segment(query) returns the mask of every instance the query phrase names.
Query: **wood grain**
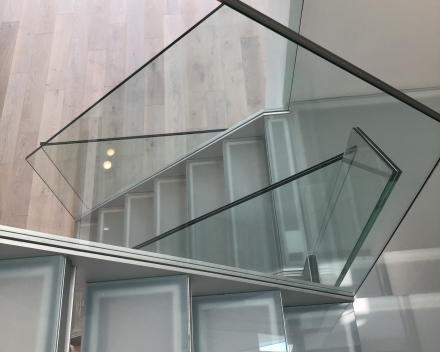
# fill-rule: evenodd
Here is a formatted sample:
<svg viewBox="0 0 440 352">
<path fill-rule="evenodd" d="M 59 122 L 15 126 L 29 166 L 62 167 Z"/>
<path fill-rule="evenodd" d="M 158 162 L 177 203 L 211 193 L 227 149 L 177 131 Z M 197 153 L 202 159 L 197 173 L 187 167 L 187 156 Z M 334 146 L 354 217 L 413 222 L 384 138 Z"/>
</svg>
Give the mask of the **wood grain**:
<svg viewBox="0 0 440 352">
<path fill-rule="evenodd" d="M 40 0 L 24 0 L 24 2 L 20 20 L 20 26 L 18 32 L 14 55 L 11 72 L 14 73 L 24 73 L 29 71 L 29 69 L 34 41 L 39 17 L 34 15 L 38 12 Z"/>
<path fill-rule="evenodd" d="M 20 21 L 23 5 L 24 0 L 6 0 L 4 5 L 3 22 L 7 22 Z"/>
<path fill-rule="evenodd" d="M 57 11 L 57 0 L 40 0 L 40 4 L 39 11 L 38 21 L 36 33 L 38 34 L 45 33 L 53 33 L 54 31 L 55 22 Z"/>
<path fill-rule="evenodd" d="M 16 38 L 18 32 L 19 22 L 5 22 L 0 25 L 0 89 L 0 111 L 2 111 L 8 83 L 9 76 L 11 68 L 13 55 L 15 46 Z"/>
<path fill-rule="evenodd" d="M 9 163 L 14 161 L 15 149 L 19 131 L 20 121 L 23 105 L 28 74 L 24 73 L 22 74 L 11 74 L 9 80 L 2 115 L 0 121 L 0 163 Z"/>
<path fill-rule="evenodd" d="M 63 14 L 70 13 L 74 13 L 75 5 L 76 5 L 75 0 L 58 0 L 57 9 L 57 14 Z"/>
<path fill-rule="evenodd" d="M 55 25 L 53 43 L 53 47 L 58 49 L 56 50 L 52 50 L 47 81 L 47 90 L 55 90 L 64 89 L 66 85 L 66 78 L 68 67 L 67 62 L 69 51 L 70 41 L 72 37 L 73 18 L 73 14 L 64 14 L 62 15 L 57 15 Z"/>
</svg>

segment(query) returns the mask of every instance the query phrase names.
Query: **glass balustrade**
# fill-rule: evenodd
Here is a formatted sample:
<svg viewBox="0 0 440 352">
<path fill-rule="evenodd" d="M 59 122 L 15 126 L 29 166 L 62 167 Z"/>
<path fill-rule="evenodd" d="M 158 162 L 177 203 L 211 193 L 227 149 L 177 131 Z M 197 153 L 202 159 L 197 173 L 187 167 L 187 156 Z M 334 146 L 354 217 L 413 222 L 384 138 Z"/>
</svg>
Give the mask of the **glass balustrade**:
<svg viewBox="0 0 440 352">
<path fill-rule="evenodd" d="M 316 267 L 319 283 L 356 291 L 402 220 L 440 158 L 440 115 L 419 102 L 440 112 L 440 102 L 432 91 L 417 94 L 417 102 L 346 65 L 334 55 L 320 54 L 318 46 L 264 27 L 260 16 L 258 23 L 230 7 L 222 6 L 167 48 L 28 157 L 30 164 L 77 221 L 76 237 L 81 240 L 137 249 L 139 253 L 207 265 L 292 279 L 304 279 L 304 266 Z"/>
<path fill-rule="evenodd" d="M 166 48 L 46 142 L 28 158 L 30 164 L 72 215 L 77 218 L 139 183 L 186 155 L 226 129 L 233 126 L 265 108 L 278 109 L 288 109 L 290 86 L 293 69 L 291 62 L 287 65 L 287 55 L 273 56 L 271 52 L 280 50 L 292 56 L 296 45 L 225 6 L 219 6 L 192 29 Z"/>
<path fill-rule="evenodd" d="M 401 173 L 400 169 L 358 128 L 354 128 L 350 135 L 345 153 L 281 181 L 196 219 L 135 247 L 144 250 L 191 260 L 223 265 L 265 273 L 304 279 L 304 271 L 284 266 L 283 254 L 302 254 L 302 264 L 308 255 L 317 256 L 318 282 L 333 286 L 340 286 L 353 261 L 386 203 Z M 305 223 L 302 230 L 281 232 L 274 214 L 273 198 L 278 194 L 291 194 L 293 188 L 299 198 L 299 202 L 308 206 L 302 209 L 313 215 L 303 219 Z M 277 208 L 276 217 L 285 219 L 302 216 L 301 209 L 296 209 L 288 204 Z M 307 248 L 307 237 L 316 239 L 312 247 Z M 214 231 L 220 227 L 223 231 Z"/>
</svg>

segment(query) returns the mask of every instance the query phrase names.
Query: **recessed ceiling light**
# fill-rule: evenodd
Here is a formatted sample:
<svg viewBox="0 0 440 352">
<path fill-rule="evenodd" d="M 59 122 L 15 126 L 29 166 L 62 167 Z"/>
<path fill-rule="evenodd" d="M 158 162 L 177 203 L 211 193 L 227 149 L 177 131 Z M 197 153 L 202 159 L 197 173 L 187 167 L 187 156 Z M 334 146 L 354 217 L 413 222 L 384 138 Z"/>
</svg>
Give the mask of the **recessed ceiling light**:
<svg viewBox="0 0 440 352">
<path fill-rule="evenodd" d="M 108 149 L 107 152 L 108 157 L 109 156 L 113 156 L 115 153 L 114 149 Z"/>
<path fill-rule="evenodd" d="M 106 227 L 102 230 L 107 231 L 110 229 L 107 227 Z"/>
<path fill-rule="evenodd" d="M 103 164 L 104 169 L 110 169 L 112 166 L 111 162 L 109 161 L 105 161 Z"/>
</svg>

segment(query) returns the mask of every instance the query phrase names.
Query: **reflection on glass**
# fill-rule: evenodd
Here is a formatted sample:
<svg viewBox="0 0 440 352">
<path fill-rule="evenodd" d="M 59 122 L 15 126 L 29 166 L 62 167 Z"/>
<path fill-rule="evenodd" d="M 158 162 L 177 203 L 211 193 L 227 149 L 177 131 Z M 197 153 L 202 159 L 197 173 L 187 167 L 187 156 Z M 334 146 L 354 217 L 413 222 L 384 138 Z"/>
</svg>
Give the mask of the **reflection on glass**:
<svg viewBox="0 0 440 352">
<path fill-rule="evenodd" d="M 343 280 L 347 272 L 385 204 L 400 175 L 400 171 L 383 153 L 360 129 L 356 128 L 351 134 L 346 149 L 320 231 L 314 252 L 317 257 L 320 277 L 320 281 L 325 284 L 339 286 Z"/>
<path fill-rule="evenodd" d="M 50 256 L 48 257 L 2 260 L 0 262 L 0 331 L 1 351 L 25 352 L 29 351 L 40 352 L 56 352 L 59 335 L 63 335 L 60 325 L 60 319 L 61 301 L 63 293 L 63 283 L 65 271 L 66 259 L 61 256 Z"/>
<path fill-rule="evenodd" d="M 286 183 L 272 191 L 268 191 L 244 202 L 219 212 L 188 227 L 177 231 L 166 237 L 146 245 L 140 244 L 139 248 L 146 251 L 169 255 L 177 255 L 181 258 L 212 263 L 265 273 L 284 275 L 291 275 L 291 267 L 283 267 L 278 249 L 278 234 L 258 225 L 262 222 L 256 222 L 255 219 L 267 219 L 268 215 L 267 209 L 271 209 L 274 192 L 278 194 L 289 193 L 293 186 L 303 195 L 308 204 L 308 210 L 324 213 L 325 205 L 321 201 L 327 201 L 328 197 L 322 195 L 322 186 L 327 187 L 327 194 L 330 195 L 332 177 L 339 168 L 340 158 L 336 158 L 324 166 L 320 167 L 308 174 Z M 295 210 L 286 206 L 279 209 L 277 216 L 287 218 L 295 215 Z M 282 234 L 285 242 L 292 243 L 293 248 L 299 241 L 295 235 L 287 231 Z M 228 229 L 221 232 L 207 231 L 208 223 L 210 227 Z M 301 278 L 304 261 L 299 268 L 294 268 L 301 273 L 295 273 L 297 278 Z M 319 188 L 319 196 L 313 195 L 313 186 Z M 305 258 L 307 251 L 301 254 Z M 176 247 L 180 253 L 176 254 Z M 271 226 L 275 226 L 272 222 Z"/>
<path fill-rule="evenodd" d="M 132 351 L 142 351 L 146 350 L 159 352 L 180 351 L 188 351 L 190 347 L 189 336 L 189 284 L 187 276 L 166 277 L 93 283 L 86 284 L 85 305 L 83 324 L 81 348 L 81 352 Z"/>
<path fill-rule="evenodd" d="M 343 304 L 328 304 L 311 306 L 291 307 L 285 307 L 284 311 L 287 341 L 290 352 L 304 352 L 311 351 L 316 352 L 320 351 L 360 352 L 362 351 L 354 313 L 352 304 L 345 303 Z"/>
<path fill-rule="evenodd" d="M 193 298 L 194 330 L 193 328 L 195 352 L 239 352 L 246 351 L 287 352 L 281 298 L 279 291 L 270 292 L 262 292 L 199 297 Z"/>
</svg>

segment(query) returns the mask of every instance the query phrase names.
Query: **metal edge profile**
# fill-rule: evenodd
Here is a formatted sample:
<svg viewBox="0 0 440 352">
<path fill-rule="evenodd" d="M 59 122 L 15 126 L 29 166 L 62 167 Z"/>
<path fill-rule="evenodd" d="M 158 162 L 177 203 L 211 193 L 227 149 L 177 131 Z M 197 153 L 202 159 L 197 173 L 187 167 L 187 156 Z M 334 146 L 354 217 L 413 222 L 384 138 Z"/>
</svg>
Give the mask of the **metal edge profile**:
<svg viewBox="0 0 440 352">
<path fill-rule="evenodd" d="M 72 281 L 75 271 L 70 261 L 67 257 L 63 256 L 63 278 L 62 285 L 59 290 L 61 291 L 59 305 L 60 303 L 59 312 L 58 323 L 57 340 L 56 345 L 57 343 L 56 352 L 69 352 L 70 331 L 71 321 L 69 321 L 69 316 L 71 319 L 71 305 L 70 305 L 72 285 Z"/>
<path fill-rule="evenodd" d="M 283 329 L 285 341 L 285 351 L 289 351 L 287 337 L 287 332 L 286 323 L 285 312 L 282 295 L 281 292 L 279 292 L 280 296 L 281 309 L 281 313 L 283 322 Z"/>
<path fill-rule="evenodd" d="M 187 305 L 188 305 L 187 309 L 188 319 L 188 342 L 189 346 L 188 347 L 189 352 L 193 352 L 194 350 L 193 329 L 193 318 L 192 297 L 192 290 L 189 276 L 186 276 L 187 280 Z"/>
<path fill-rule="evenodd" d="M 440 114 L 423 104 L 407 95 L 401 91 L 384 82 L 326 49 L 301 35 L 248 5 L 239 0 L 217 0 L 220 2 L 267 28 L 302 47 L 338 67 L 364 81 L 424 114 L 439 122 L 440 122 Z"/>
<path fill-rule="evenodd" d="M 393 173 L 397 175 L 396 182 L 402 172 L 400 168 L 378 147 L 362 130 L 360 127 L 356 127 L 352 129 L 371 147 L 387 166 L 391 168 Z"/>
<path fill-rule="evenodd" d="M 27 230 L 15 229 L 11 231 L 0 227 L 0 243 L 20 247 L 52 252 L 63 255 L 73 255 L 95 259 L 144 266 L 149 266 L 166 270 L 178 271 L 184 274 L 193 274 L 211 277 L 218 277 L 226 279 L 265 285 L 269 287 L 289 290 L 310 291 L 323 294 L 342 296 L 349 299 L 353 299 L 353 292 L 349 290 L 292 279 L 287 279 L 267 274 L 217 265 L 206 265 L 176 260 L 178 258 L 161 255 L 154 255 L 124 248 L 96 243 L 92 244 L 82 240 L 76 240 L 65 238 L 62 242 L 53 235 L 48 235 Z"/>
</svg>

